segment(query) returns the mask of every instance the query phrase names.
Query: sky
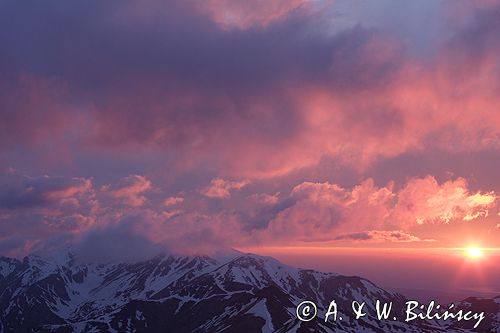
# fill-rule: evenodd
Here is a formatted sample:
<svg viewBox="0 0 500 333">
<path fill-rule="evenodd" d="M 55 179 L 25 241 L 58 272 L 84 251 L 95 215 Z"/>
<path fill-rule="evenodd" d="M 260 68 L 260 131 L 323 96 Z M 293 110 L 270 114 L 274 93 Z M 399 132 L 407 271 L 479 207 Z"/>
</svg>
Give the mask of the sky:
<svg viewBox="0 0 500 333">
<path fill-rule="evenodd" d="M 500 38 L 500 1 L 396 1 L 244 0 L 46 1 L 0 1 L 0 8 L 0 254 L 18 257 L 37 251 L 75 247 L 91 258 L 140 258 L 162 250 L 180 253 L 213 253 L 222 249 L 302 248 L 397 249 L 440 249 L 469 247 L 497 248 L 500 243 Z"/>
</svg>

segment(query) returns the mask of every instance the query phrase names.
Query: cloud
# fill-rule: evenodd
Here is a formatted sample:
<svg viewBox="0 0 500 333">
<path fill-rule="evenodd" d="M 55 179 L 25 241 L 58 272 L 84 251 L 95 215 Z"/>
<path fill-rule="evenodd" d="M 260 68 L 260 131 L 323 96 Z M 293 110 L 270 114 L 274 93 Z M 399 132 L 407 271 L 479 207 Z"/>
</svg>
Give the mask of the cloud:
<svg viewBox="0 0 500 333">
<path fill-rule="evenodd" d="M 481 193 L 483 192 L 470 193 L 466 180 L 462 178 L 439 184 L 434 177 L 429 176 L 421 179 L 412 179 L 400 192 L 398 196 L 398 203 L 394 213 L 395 217 L 401 221 L 408 221 L 411 223 L 423 224 L 428 223 L 449 223 L 455 220 L 472 220 L 482 217 L 486 217 L 490 208 L 494 207 L 497 197 L 494 192 Z"/>
<path fill-rule="evenodd" d="M 433 176 L 428 177 L 411 179 L 399 190 L 395 190 L 392 184 L 382 187 L 377 187 L 372 179 L 368 179 L 348 190 L 336 184 L 304 182 L 294 187 L 291 193 L 295 203 L 276 214 L 262 233 L 263 239 L 313 241 L 325 241 L 338 239 L 339 235 L 357 235 L 361 238 L 367 231 L 376 231 L 367 235 L 374 239 L 379 239 L 383 236 L 391 236 L 395 240 L 399 234 L 402 240 L 411 238 L 405 238 L 406 233 L 421 225 L 448 224 L 488 217 L 488 211 L 494 207 L 497 197 L 494 192 L 481 192 L 471 193 L 465 180 L 460 178 L 439 184 Z M 395 228 L 399 229 L 403 234 L 392 233 Z"/>
<path fill-rule="evenodd" d="M 51 205 L 70 203 L 70 199 L 81 195 L 90 193 L 92 190 L 92 183 L 90 179 L 80 178 L 76 177 L 72 178 L 54 177 L 45 176 L 36 178 L 26 176 L 15 173 L 3 174 L 2 181 L 3 187 L 0 191 L 0 208 L 14 209 L 33 208 Z"/>
<path fill-rule="evenodd" d="M 8 88 L 0 100 L 1 108 L 3 149 L 14 150 L 17 143 L 39 152 L 47 147 L 34 147 L 41 142 L 67 154 L 69 160 L 85 156 L 87 164 L 97 159 L 117 160 L 103 151 L 122 154 L 136 163 L 148 152 L 171 163 L 174 173 L 188 169 L 205 170 L 207 165 L 223 177 L 262 178 L 283 175 L 317 164 L 326 156 L 347 167 L 365 170 L 377 160 L 426 149 L 430 147 L 448 152 L 462 152 L 497 149 L 500 125 L 497 113 L 499 81 L 494 73 L 498 73 L 498 10 L 472 6 L 467 20 L 461 20 L 428 57 L 413 53 L 406 40 L 362 21 L 365 16 L 351 18 L 348 25 L 334 3 L 323 10 L 308 10 L 318 5 L 295 1 L 216 1 L 171 1 L 167 4 L 153 0 L 140 3 L 112 2 L 104 6 L 98 0 L 72 6 L 52 2 L 27 9 L 26 4 L 11 2 L 2 9 L 0 30 L 7 32 L 0 37 L 3 53 L 0 66 L 6 73 L 0 85 Z M 8 17 L 18 17 L 22 12 L 27 24 L 21 25 Z M 37 161 L 45 154 L 29 154 Z M 401 5 L 405 15 L 409 15 L 408 5 Z M 444 13 L 454 8 L 442 5 Z M 62 32 L 59 26 L 70 27 Z"/>
<path fill-rule="evenodd" d="M 343 240 L 361 242 L 395 242 L 399 243 L 420 242 L 434 242 L 435 240 L 431 239 L 427 239 L 423 240 L 418 237 L 411 235 L 401 231 L 387 231 L 371 230 L 373 231 L 358 232 L 345 234 L 335 237 L 335 240 Z"/>
<path fill-rule="evenodd" d="M 146 177 L 139 175 L 131 175 L 124 178 L 114 187 L 108 185 L 103 188 L 104 191 L 109 193 L 113 197 L 121 200 L 128 205 L 135 207 L 142 206 L 146 201 L 146 197 L 142 195 L 142 194 L 151 190 L 152 188 L 152 183 Z"/>
<path fill-rule="evenodd" d="M 182 197 L 168 197 L 168 198 L 164 200 L 164 205 L 167 206 L 171 206 L 179 204 L 183 202 L 184 200 L 184 198 Z"/>
<path fill-rule="evenodd" d="M 4 239 L 0 239 L 0 252 L 4 255 L 10 256 L 12 257 L 24 255 L 25 253 L 29 252 L 31 248 L 24 238 L 20 237 L 11 237 Z"/>
<path fill-rule="evenodd" d="M 12 171 L 0 175 L 3 186 L 0 192 L 0 241 L 5 248 L 5 252 L 14 255 L 24 254 L 48 242 L 50 238 L 62 235 L 77 235 L 91 229 L 96 223 L 96 214 L 99 209 L 95 191 L 91 179 L 80 177 L 55 177 L 51 176 L 31 177 Z"/>
<path fill-rule="evenodd" d="M 491 211 L 497 207 L 498 180 L 494 168 L 500 147 L 499 86 L 499 4 L 491 2 L 392 3 L 354 8 L 337 1 L 329 3 L 312 1 L 146 1 L 134 2 L 92 0 L 70 5 L 55 0 L 42 3 L 6 2 L 0 12 L 0 168 L 14 167 L 39 176 L 2 176 L 0 194 L 1 239 L 6 248 L 24 251 L 44 242 L 55 233 L 77 238 L 98 227 L 113 229 L 133 216 L 148 229 L 134 228 L 146 240 L 194 247 L 196 242 L 251 243 L 331 240 L 351 233 L 398 231 L 423 238 L 431 228 L 492 220 Z M 474 182 L 472 174 L 487 180 L 481 184 Z M 392 161 L 394 169 L 383 168 Z"/>
<path fill-rule="evenodd" d="M 105 186 L 95 186 L 89 178 L 35 177 L 22 176 L 15 172 L 3 174 L 3 184 L 12 184 L 5 188 L 0 204 L 0 246 L 6 253 L 21 254 L 40 248 L 76 243 L 91 257 L 107 246 L 110 258 L 123 251 L 126 258 L 148 255 L 160 249 L 191 254 L 216 251 L 220 247 L 292 244 L 331 241 L 358 242 L 413 242 L 442 241 L 442 235 L 431 230 L 433 226 L 449 226 L 450 233 L 460 223 L 491 223 L 488 212 L 497 208 L 497 196 L 495 192 L 472 191 L 463 177 L 439 183 L 433 176 L 410 179 L 399 187 L 391 183 L 379 187 L 372 178 L 351 187 L 345 187 L 329 182 L 302 182 L 292 187 L 288 194 L 264 195 L 257 183 L 248 188 L 245 194 L 231 197 L 231 193 L 247 185 L 248 181 L 230 181 L 215 177 L 201 196 L 197 189 L 182 192 L 182 197 L 171 196 L 164 199 L 165 190 L 142 175 L 131 175 Z M 149 243 L 143 247 L 145 252 L 133 253 L 124 248 L 129 239 L 131 244 Z M 228 200 L 212 200 L 213 198 L 232 199 Z"/>
<path fill-rule="evenodd" d="M 275 1 L 255 0 L 250 1 L 238 0 L 225 0 L 219 1 L 209 0 L 196 3 L 201 11 L 207 12 L 213 20 L 225 28 L 229 29 L 234 28 L 247 29 L 253 26 L 257 26 L 264 27 L 274 22 L 286 19 L 290 13 L 299 9 L 310 9 L 311 0 L 279 0 Z"/>
<path fill-rule="evenodd" d="M 231 181 L 225 180 L 221 178 L 213 178 L 209 186 L 201 190 L 201 193 L 206 196 L 212 198 L 229 198 L 231 195 L 231 191 L 235 190 L 239 190 L 249 184 L 249 180 L 235 181 Z"/>
<path fill-rule="evenodd" d="M 64 133 L 63 128 L 77 115 L 65 113 L 64 109 L 68 107 L 67 103 L 68 93 L 61 79 L 39 77 L 33 74 L 20 74 L 9 80 L 0 80 L 0 115 L 1 119 L 0 126 L 0 148 L 5 148 L 13 145 L 20 144 L 31 146 L 39 144 L 59 134 Z M 0 59 L 0 68 L 3 67 Z"/>
<path fill-rule="evenodd" d="M 264 237 L 289 240 L 293 239 L 304 241 L 321 241 L 332 240 L 340 233 L 351 231 L 355 229 L 381 229 L 385 227 L 386 221 L 391 212 L 391 206 L 394 195 L 388 187 L 377 188 L 372 180 L 368 179 L 351 189 L 346 189 L 336 184 L 305 182 L 295 186 L 290 193 L 295 203 L 279 212 L 270 222 Z"/>
<path fill-rule="evenodd" d="M 279 199 L 279 195 L 280 193 L 279 192 L 273 195 L 272 195 L 264 193 L 253 194 L 252 197 L 252 198 L 261 203 L 267 204 L 270 205 L 274 205 L 278 203 Z"/>
<path fill-rule="evenodd" d="M 165 245 L 161 246 L 152 242 L 147 238 L 133 230 L 133 221 L 134 217 L 129 217 L 117 225 L 100 228 L 91 231 L 85 234 L 83 238 L 79 240 L 73 248 L 78 255 L 79 260 L 86 262 L 99 263 L 117 261 L 130 261 L 132 262 L 151 258 L 155 255 L 169 250 Z"/>
</svg>

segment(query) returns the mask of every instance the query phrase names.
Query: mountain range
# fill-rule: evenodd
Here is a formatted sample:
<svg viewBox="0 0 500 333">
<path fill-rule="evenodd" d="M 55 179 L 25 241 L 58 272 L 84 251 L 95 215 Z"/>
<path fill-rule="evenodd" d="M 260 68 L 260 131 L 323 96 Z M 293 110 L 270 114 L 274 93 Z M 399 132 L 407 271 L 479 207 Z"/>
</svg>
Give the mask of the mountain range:
<svg viewBox="0 0 500 333">
<path fill-rule="evenodd" d="M 21 260 L 0 256 L 0 333 L 17 332 L 42 332 L 65 333 L 90 332 L 149 332 L 153 333 L 220 332 L 278 332 L 368 332 L 380 333 L 391 332 L 500 332 L 500 298 L 468 298 L 456 305 L 456 309 L 484 311 L 486 318 L 473 330 L 474 321 L 442 321 L 422 319 L 407 322 L 403 320 L 407 300 L 402 294 L 386 291 L 364 278 L 290 267 L 270 257 L 234 252 L 229 255 L 203 256 L 158 255 L 148 260 L 129 262 L 88 263 L 69 251 L 53 256 L 29 255 Z M 312 301 L 317 305 L 318 317 L 309 321 L 299 321 L 295 308 L 304 300 Z M 376 315 L 375 300 L 392 305 L 392 318 L 379 320 Z M 366 315 L 356 320 L 351 307 L 353 300 L 365 304 Z M 325 313 L 334 299 L 338 309 L 337 320 L 324 321 Z"/>
</svg>

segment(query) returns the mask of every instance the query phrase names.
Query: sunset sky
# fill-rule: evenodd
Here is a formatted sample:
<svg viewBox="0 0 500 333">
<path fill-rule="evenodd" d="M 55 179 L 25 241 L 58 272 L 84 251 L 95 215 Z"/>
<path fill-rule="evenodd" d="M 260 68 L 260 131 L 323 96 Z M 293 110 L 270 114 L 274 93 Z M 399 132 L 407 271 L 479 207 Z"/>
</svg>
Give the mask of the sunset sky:
<svg viewBox="0 0 500 333">
<path fill-rule="evenodd" d="M 162 249 L 182 253 L 207 253 L 226 248 L 251 249 L 266 253 L 263 249 L 316 248 L 436 249 L 469 247 L 496 248 L 500 243 L 500 1 L 462 1 L 372 1 L 244 0 L 98 1 L 0 1 L 0 254 L 19 257 L 34 251 L 73 245 L 92 255 L 139 257 Z"/>
</svg>

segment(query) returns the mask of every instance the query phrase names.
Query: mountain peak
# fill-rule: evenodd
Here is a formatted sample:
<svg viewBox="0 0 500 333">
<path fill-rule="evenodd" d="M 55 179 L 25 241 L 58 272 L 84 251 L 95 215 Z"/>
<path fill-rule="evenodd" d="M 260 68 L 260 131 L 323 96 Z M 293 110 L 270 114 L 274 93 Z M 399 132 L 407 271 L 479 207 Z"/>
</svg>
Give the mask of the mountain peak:
<svg viewBox="0 0 500 333">
<path fill-rule="evenodd" d="M 363 278 L 342 276 L 337 274 L 298 269 L 284 264 L 273 258 L 235 251 L 211 256 L 189 256 L 161 254 L 146 260 L 132 262 L 96 263 L 81 263 L 71 251 L 43 257 L 38 253 L 27 256 L 23 261 L 0 257 L 0 290 L 3 312 L 0 317 L 0 333 L 39 330 L 53 332 L 125 331 L 148 332 L 176 332 L 173 327 L 181 328 L 186 332 L 217 332 L 232 327 L 239 332 L 286 332 L 306 328 L 296 319 L 294 307 L 304 300 L 312 300 L 321 308 L 327 308 L 330 301 L 335 299 L 343 309 L 349 309 L 351 300 L 367 301 L 380 299 L 386 302 L 394 302 L 396 310 L 400 311 L 404 300 L 403 296 L 385 291 Z M 312 324 L 316 332 L 356 331 L 371 332 L 387 331 L 390 327 L 371 316 L 358 321 L 348 321 L 335 327 L 328 323 Z M 500 309 L 500 302 L 498 298 L 490 301 L 472 299 L 461 305 L 474 307 L 478 304 L 485 304 L 494 311 L 487 328 L 497 327 L 498 321 L 494 316 Z M 422 333 L 431 331 L 420 326 L 394 321 L 390 329 Z M 446 332 L 465 332 L 464 328 L 439 327 Z"/>
</svg>

